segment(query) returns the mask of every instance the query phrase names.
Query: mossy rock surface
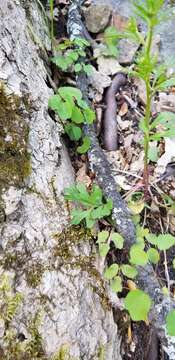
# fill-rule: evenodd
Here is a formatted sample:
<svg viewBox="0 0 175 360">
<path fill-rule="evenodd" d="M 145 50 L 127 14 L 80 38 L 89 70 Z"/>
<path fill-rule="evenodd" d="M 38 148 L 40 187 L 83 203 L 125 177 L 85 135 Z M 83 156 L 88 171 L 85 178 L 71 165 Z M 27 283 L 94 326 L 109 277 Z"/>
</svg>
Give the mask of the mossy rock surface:
<svg viewBox="0 0 175 360">
<path fill-rule="evenodd" d="M 20 186 L 23 184 L 24 180 L 30 173 L 30 158 L 27 147 L 28 147 L 28 143 L 29 127 L 27 122 L 24 118 L 26 113 L 26 109 L 24 103 L 26 104 L 26 98 L 25 100 L 15 95 L 7 95 L 5 87 L 3 83 L 0 83 L 0 150 L 0 187 L 7 187 L 12 185 L 16 186 Z"/>
</svg>

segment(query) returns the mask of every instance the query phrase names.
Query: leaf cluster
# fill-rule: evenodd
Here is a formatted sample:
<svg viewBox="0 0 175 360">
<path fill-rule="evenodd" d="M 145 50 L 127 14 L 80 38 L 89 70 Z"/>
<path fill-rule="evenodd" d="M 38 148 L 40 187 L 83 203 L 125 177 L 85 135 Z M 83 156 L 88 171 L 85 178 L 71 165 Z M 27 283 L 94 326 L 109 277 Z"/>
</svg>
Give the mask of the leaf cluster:
<svg viewBox="0 0 175 360">
<path fill-rule="evenodd" d="M 110 215 L 112 210 L 113 205 L 111 200 L 104 201 L 103 196 L 101 189 L 97 185 L 93 185 L 92 190 L 88 192 L 85 185 L 81 184 L 78 184 L 66 189 L 65 190 L 64 196 L 66 200 L 74 201 L 82 206 L 76 209 L 72 210 L 71 214 L 72 218 L 71 223 L 74 225 L 80 224 L 84 220 L 87 228 L 92 228 L 98 219 L 100 219 Z"/>
<path fill-rule="evenodd" d="M 105 269 L 104 273 L 104 277 L 105 279 L 110 281 L 110 285 L 111 289 L 115 292 L 121 292 L 122 290 L 122 279 L 119 273 L 121 273 L 125 276 L 131 279 L 135 278 L 137 274 L 137 269 L 133 266 L 126 264 L 124 264 L 120 266 L 118 264 L 114 263 Z M 110 243 L 112 242 L 115 248 L 120 250 L 122 249 L 124 244 L 124 240 L 122 236 L 118 233 L 114 231 L 111 235 L 108 231 L 102 231 L 98 233 L 98 238 L 96 242 L 98 244 L 100 256 L 105 257 L 106 257 L 108 253 L 110 250 Z"/>
<path fill-rule="evenodd" d="M 155 26 L 160 23 L 163 19 L 161 15 L 160 17 L 160 10 L 161 10 L 164 3 L 164 0 L 145 0 L 144 2 L 140 0 L 135 0 L 134 2 L 133 0 L 134 11 L 135 9 L 135 14 L 148 24 L 148 26 Z"/>
<path fill-rule="evenodd" d="M 103 54 L 101 55 L 112 57 L 117 57 L 118 55 L 118 51 L 117 44 L 118 46 L 119 35 L 116 28 L 112 26 L 111 26 L 107 28 L 104 33 L 104 44 L 105 46 L 101 53 Z"/>
<path fill-rule="evenodd" d="M 77 73 L 83 71 L 87 74 L 89 75 L 92 71 L 92 66 L 89 64 L 85 64 L 79 60 L 86 57 L 86 49 L 89 45 L 88 41 L 82 38 L 74 38 L 76 39 L 72 40 L 67 39 L 60 43 L 55 49 L 58 53 L 58 54 L 51 59 L 52 62 L 63 71 L 65 72 L 67 71 L 71 71 L 72 66 L 74 71 Z"/>
<path fill-rule="evenodd" d="M 90 141 L 88 137 L 84 137 L 82 131 L 82 124 L 92 124 L 95 118 L 95 113 L 87 104 L 82 98 L 82 94 L 80 90 L 76 88 L 72 87 L 60 87 L 55 95 L 51 96 L 49 100 L 49 106 L 59 117 L 62 121 L 64 126 L 64 130 L 72 141 L 78 141 L 83 137 L 83 144 L 76 149 L 80 153 L 85 153 L 89 149 L 90 145 Z"/>
</svg>

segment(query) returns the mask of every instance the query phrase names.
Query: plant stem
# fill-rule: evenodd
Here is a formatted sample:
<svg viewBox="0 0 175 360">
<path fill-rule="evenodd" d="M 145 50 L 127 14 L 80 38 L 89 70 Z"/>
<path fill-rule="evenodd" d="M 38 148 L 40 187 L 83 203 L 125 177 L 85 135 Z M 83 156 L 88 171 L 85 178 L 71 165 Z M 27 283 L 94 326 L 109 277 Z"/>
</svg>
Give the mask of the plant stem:
<svg viewBox="0 0 175 360">
<path fill-rule="evenodd" d="M 153 28 L 152 24 L 149 24 L 148 31 L 148 36 L 146 42 L 146 54 L 149 58 L 151 54 L 150 55 L 152 43 L 153 37 Z"/>
<path fill-rule="evenodd" d="M 150 84 L 151 80 L 151 73 L 149 72 L 145 80 L 146 90 L 146 102 L 145 121 L 144 144 L 144 171 L 143 178 L 145 189 L 145 198 L 147 198 L 148 194 L 149 179 L 148 164 L 149 141 L 149 134 L 150 130 L 149 128 L 150 124 L 151 110 L 151 106 L 152 96 Z M 148 58 L 148 62 L 150 62 L 151 54 L 151 50 L 153 35 L 153 27 L 151 23 L 150 22 L 148 29 L 148 34 L 146 42 L 145 56 Z"/>
<path fill-rule="evenodd" d="M 51 40 L 53 43 L 54 35 L 54 24 L 53 20 L 54 14 L 53 15 L 54 5 L 54 0 L 50 0 L 50 10 L 51 24 Z"/>
<path fill-rule="evenodd" d="M 149 128 L 150 123 L 151 105 L 151 101 L 150 84 L 150 76 L 146 82 L 146 95 L 147 99 L 146 103 L 145 120 L 145 127 L 146 129 L 144 133 L 144 172 L 143 177 L 145 189 L 145 195 L 147 198 L 148 192 L 149 181 L 148 162 L 149 142 L 149 133 L 150 129 Z"/>
</svg>

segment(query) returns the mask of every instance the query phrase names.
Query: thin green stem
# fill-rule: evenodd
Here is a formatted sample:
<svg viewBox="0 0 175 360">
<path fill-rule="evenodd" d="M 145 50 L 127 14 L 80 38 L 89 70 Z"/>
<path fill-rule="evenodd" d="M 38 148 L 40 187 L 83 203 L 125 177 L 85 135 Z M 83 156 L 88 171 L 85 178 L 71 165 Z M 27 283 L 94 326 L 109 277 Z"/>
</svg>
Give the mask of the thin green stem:
<svg viewBox="0 0 175 360">
<path fill-rule="evenodd" d="M 54 20 L 53 22 L 54 14 L 53 15 L 54 7 L 54 0 L 50 0 L 50 10 L 51 24 L 51 39 L 53 43 L 54 35 Z"/>
<path fill-rule="evenodd" d="M 150 124 L 151 106 L 150 79 L 149 77 L 146 82 L 146 95 L 147 99 L 146 104 L 145 119 L 145 123 L 144 142 L 144 180 L 145 190 L 145 194 L 148 194 L 149 176 L 148 169 L 148 161 L 149 143 L 149 134 L 150 130 L 149 128 Z"/>
<path fill-rule="evenodd" d="M 150 127 L 151 109 L 152 95 L 151 86 L 150 81 L 151 83 L 151 73 L 148 73 L 146 79 L 145 78 L 146 92 L 146 106 L 144 122 L 145 122 L 144 143 L 144 177 L 143 175 L 145 190 L 145 196 L 146 198 L 148 194 L 149 178 L 148 164 L 149 146 L 149 141 Z M 150 23 L 148 30 L 148 34 L 146 42 L 145 56 L 147 57 L 149 62 L 151 55 L 151 51 L 153 36 L 153 27 Z"/>
<path fill-rule="evenodd" d="M 153 37 L 153 26 L 150 24 L 148 28 L 148 36 L 146 42 L 146 54 L 149 58 L 150 56 L 152 43 Z"/>
</svg>

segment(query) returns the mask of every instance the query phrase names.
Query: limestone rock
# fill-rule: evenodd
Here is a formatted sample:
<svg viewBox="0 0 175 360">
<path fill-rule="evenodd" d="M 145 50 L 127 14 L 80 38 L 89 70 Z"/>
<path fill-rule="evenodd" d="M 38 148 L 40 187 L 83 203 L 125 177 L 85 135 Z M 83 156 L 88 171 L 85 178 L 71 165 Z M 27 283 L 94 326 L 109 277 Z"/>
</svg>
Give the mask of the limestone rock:
<svg viewBox="0 0 175 360">
<path fill-rule="evenodd" d="M 123 65 L 127 65 L 132 63 L 134 59 L 134 57 L 138 49 L 138 45 L 130 40 L 126 39 L 121 39 L 119 43 L 119 53 L 118 62 Z"/>
<path fill-rule="evenodd" d="M 97 71 L 94 67 L 92 73 L 89 77 L 89 81 L 93 88 L 97 90 L 99 93 L 103 94 L 103 92 L 105 88 L 110 86 L 111 82 L 111 81 L 110 77 Z"/>
<path fill-rule="evenodd" d="M 99 72 L 104 75 L 113 75 L 117 73 L 118 71 L 122 71 L 122 68 L 119 63 L 115 58 L 109 58 L 102 56 L 100 56 L 97 60 L 98 68 Z"/>
<path fill-rule="evenodd" d="M 88 7 L 84 12 L 85 20 L 87 29 L 92 33 L 99 33 L 99 32 L 104 30 L 107 25 L 108 25 L 111 13 L 111 7 L 107 4 L 104 5 L 103 3 L 101 4 L 93 4 Z"/>
<path fill-rule="evenodd" d="M 3 359 L 9 358 L 15 360 L 20 358 L 31 359 L 37 358 L 50 360 L 54 358 L 72 358 L 88 360 L 99 358 L 100 347 L 104 347 L 108 360 L 120 360 L 119 341 L 116 325 L 109 305 L 104 283 L 95 264 L 95 256 L 93 244 L 90 234 L 80 227 L 76 228 L 68 228 L 69 218 L 69 209 L 63 197 L 63 190 L 74 182 L 74 173 L 66 147 L 62 142 L 59 125 L 48 114 L 48 100 L 53 91 L 47 86 L 47 66 L 49 62 L 46 50 L 50 50 L 49 32 L 41 2 L 34 0 L 0 0 L 0 83 L 1 101 L 0 126 L 1 160 L 0 167 L 0 224 L 0 303 L 4 311 L 0 327 L 0 349 Z M 9 304 L 13 304 L 13 313 L 7 322 L 7 311 Z M 3 333 L 8 334 L 4 327 L 7 323 L 11 341 L 4 337 Z"/>
</svg>

